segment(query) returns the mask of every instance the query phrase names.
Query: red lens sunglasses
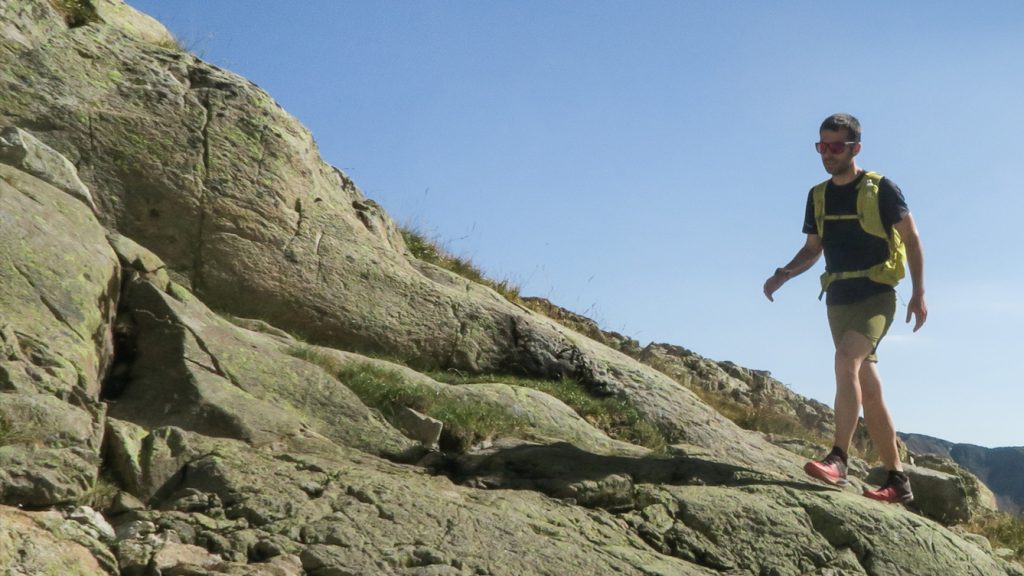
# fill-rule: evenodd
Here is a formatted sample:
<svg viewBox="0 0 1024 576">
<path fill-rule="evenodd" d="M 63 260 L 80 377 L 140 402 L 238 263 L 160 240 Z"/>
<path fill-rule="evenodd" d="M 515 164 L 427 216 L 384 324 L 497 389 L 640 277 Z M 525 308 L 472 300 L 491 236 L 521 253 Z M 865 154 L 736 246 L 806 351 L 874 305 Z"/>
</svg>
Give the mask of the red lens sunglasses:
<svg viewBox="0 0 1024 576">
<path fill-rule="evenodd" d="M 856 142 L 815 142 L 815 150 L 820 154 L 824 154 L 826 151 L 834 154 L 838 154 L 844 151 L 847 146 L 851 146 L 858 143 Z"/>
</svg>

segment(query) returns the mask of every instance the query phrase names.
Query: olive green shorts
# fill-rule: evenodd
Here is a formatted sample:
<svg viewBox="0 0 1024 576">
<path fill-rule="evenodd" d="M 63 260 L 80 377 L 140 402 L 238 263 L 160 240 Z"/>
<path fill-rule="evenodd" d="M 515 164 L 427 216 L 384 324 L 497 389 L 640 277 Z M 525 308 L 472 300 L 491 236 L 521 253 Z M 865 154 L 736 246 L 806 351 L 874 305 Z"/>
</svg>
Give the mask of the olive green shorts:
<svg viewBox="0 0 1024 576">
<path fill-rule="evenodd" d="M 851 331 L 861 334 L 868 338 L 873 345 L 872 352 L 865 360 L 872 362 L 877 362 L 876 349 L 893 322 L 896 308 L 896 293 L 892 291 L 875 295 L 851 304 L 837 305 L 831 305 L 827 307 L 829 324 L 834 343 L 838 346 L 840 339 L 846 332 Z"/>
</svg>

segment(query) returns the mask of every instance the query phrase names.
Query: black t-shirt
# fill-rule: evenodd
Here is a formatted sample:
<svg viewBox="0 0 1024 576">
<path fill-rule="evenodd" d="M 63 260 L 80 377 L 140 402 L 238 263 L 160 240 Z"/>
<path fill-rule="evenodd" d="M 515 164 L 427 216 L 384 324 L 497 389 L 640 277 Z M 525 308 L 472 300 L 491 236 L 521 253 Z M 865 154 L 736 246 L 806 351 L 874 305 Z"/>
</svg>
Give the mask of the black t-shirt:
<svg viewBox="0 0 1024 576">
<path fill-rule="evenodd" d="M 887 241 L 864 232 L 858 220 L 829 220 L 824 223 L 826 229 L 822 241 L 827 272 L 864 270 L 885 261 L 890 253 Z M 891 286 L 877 283 L 865 277 L 834 281 L 827 291 L 826 304 L 849 304 L 886 291 L 893 290 Z M 910 212 L 901 191 L 891 180 L 883 177 L 879 184 L 879 206 L 881 219 L 886 231 L 890 232 L 893 225 L 903 219 Z M 864 175 L 863 171 L 853 182 L 840 186 L 829 181 L 825 195 L 826 215 L 856 215 L 857 187 Z M 817 234 L 812 190 L 808 195 L 803 230 L 804 234 Z"/>
</svg>

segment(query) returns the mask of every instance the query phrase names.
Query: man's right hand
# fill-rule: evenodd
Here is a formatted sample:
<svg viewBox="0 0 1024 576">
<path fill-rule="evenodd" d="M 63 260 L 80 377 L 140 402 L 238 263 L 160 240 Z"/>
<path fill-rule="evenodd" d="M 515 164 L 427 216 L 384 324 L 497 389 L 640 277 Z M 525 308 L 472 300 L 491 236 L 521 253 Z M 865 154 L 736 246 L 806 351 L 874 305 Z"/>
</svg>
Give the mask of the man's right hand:
<svg viewBox="0 0 1024 576">
<path fill-rule="evenodd" d="M 775 273 L 766 281 L 763 288 L 765 296 L 771 301 L 774 302 L 773 295 L 791 276 L 789 270 L 777 269 Z"/>
<path fill-rule="evenodd" d="M 802 273 L 811 267 L 819 258 L 824 250 L 820 237 L 816 234 L 807 234 L 805 244 L 785 267 L 776 269 L 775 274 L 764 283 L 764 294 L 770 301 L 774 301 L 773 294 L 789 279 Z"/>
</svg>

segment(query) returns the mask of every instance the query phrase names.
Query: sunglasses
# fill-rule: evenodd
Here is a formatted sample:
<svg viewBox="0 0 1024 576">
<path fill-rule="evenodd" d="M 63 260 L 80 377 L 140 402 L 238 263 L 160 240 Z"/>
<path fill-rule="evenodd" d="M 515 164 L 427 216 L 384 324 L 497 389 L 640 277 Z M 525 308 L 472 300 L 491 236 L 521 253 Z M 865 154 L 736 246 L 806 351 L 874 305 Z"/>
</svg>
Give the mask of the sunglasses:
<svg viewBox="0 0 1024 576">
<path fill-rule="evenodd" d="M 815 142 L 815 148 L 818 153 L 823 154 L 827 151 L 833 154 L 838 154 L 843 152 L 847 146 L 851 146 L 858 143 L 856 142 Z"/>
</svg>

